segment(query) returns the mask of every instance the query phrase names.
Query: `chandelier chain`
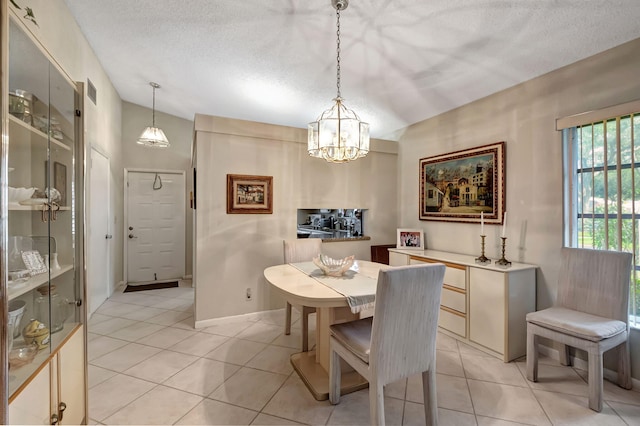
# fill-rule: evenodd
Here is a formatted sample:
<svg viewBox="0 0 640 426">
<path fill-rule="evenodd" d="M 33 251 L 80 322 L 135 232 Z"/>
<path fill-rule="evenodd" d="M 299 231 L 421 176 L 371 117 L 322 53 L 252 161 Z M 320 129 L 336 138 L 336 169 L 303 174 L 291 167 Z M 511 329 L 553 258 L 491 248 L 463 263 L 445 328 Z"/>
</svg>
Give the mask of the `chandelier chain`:
<svg viewBox="0 0 640 426">
<path fill-rule="evenodd" d="M 340 57 L 340 9 L 339 6 L 336 10 L 337 20 L 337 29 L 336 33 L 337 37 L 337 46 L 336 50 L 337 58 L 337 98 L 341 98 L 340 83 L 341 76 Z"/>
<path fill-rule="evenodd" d="M 155 127 L 155 93 L 156 87 L 153 85 L 152 84 L 153 89 L 153 93 L 152 110 L 152 127 L 156 128 Z"/>
</svg>

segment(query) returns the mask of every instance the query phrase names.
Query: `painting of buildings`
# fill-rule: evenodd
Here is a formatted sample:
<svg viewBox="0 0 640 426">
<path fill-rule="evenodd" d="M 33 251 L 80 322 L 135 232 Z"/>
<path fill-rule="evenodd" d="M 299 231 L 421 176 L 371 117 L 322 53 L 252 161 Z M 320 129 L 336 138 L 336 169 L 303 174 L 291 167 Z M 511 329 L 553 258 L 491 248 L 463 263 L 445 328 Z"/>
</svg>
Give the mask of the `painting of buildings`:
<svg viewBox="0 0 640 426">
<path fill-rule="evenodd" d="M 480 147 L 485 149 L 473 150 L 435 157 L 422 159 L 420 163 L 421 177 L 421 219 L 441 218 L 474 219 L 479 219 L 481 212 L 488 218 L 500 218 L 501 214 L 496 203 L 503 192 L 498 183 L 503 181 L 501 177 L 503 168 L 501 161 L 502 155 L 503 143 L 499 143 L 499 156 L 496 148 Z M 496 164 L 498 164 L 500 179 L 496 173 Z"/>
</svg>

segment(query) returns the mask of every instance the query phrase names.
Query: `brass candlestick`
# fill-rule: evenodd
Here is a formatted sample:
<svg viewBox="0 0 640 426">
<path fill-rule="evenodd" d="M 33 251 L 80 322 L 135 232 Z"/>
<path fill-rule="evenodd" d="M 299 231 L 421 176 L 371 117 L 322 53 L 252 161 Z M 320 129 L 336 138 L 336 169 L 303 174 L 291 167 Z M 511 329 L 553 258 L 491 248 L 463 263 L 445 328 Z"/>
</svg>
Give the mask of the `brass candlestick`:
<svg viewBox="0 0 640 426">
<path fill-rule="evenodd" d="M 484 235 L 480 235 L 481 239 L 481 256 L 477 258 L 475 258 L 475 262 L 478 264 L 483 264 L 483 265 L 491 263 L 491 259 L 487 258 L 485 255 L 485 240 L 486 236 Z"/>
<path fill-rule="evenodd" d="M 501 237 L 502 243 L 502 255 L 500 259 L 495 262 L 496 265 L 505 268 L 507 268 L 511 266 L 511 262 L 506 259 L 505 256 L 506 237 Z"/>
</svg>

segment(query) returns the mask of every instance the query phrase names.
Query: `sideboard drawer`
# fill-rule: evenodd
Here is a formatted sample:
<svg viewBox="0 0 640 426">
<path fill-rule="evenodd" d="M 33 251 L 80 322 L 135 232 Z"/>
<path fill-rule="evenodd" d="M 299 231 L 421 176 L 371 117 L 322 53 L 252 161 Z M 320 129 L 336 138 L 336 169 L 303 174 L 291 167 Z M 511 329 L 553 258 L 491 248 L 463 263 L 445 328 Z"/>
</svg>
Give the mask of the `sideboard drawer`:
<svg viewBox="0 0 640 426">
<path fill-rule="evenodd" d="M 455 289 L 452 289 L 444 287 L 442 291 L 441 301 L 441 305 L 449 308 L 453 309 L 462 313 L 466 313 L 466 294 Z"/>
<path fill-rule="evenodd" d="M 432 263 L 442 263 L 446 265 L 446 268 L 444 278 L 444 284 L 466 290 L 466 267 L 455 263 L 443 262 L 434 259 L 422 258 L 415 256 L 410 256 L 409 264 Z"/>
<path fill-rule="evenodd" d="M 438 325 L 444 329 L 448 330 L 454 333 L 466 338 L 466 316 L 462 314 L 452 312 L 441 306 Z"/>
<path fill-rule="evenodd" d="M 466 268 L 462 267 L 458 267 L 458 265 L 452 266 L 454 265 L 447 264 L 447 266 L 444 277 L 444 284 L 466 290 Z"/>
</svg>

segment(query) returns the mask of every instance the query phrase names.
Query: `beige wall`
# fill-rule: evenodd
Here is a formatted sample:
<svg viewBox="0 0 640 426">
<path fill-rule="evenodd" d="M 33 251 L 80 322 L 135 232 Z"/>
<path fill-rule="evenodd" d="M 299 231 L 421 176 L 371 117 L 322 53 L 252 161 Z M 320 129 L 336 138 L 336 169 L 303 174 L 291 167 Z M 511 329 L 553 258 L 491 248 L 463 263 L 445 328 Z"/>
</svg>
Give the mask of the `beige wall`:
<svg viewBox="0 0 640 426">
<path fill-rule="evenodd" d="M 148 148 L 136 143 L 137 139 L 145 128 L 151 125 L 152 117 L 152 109 L 127 102 L 122 102 L 122 136 L 123 168 L 130 170 L 135 169 L 158 170 L 185 171 L 187 186 L 187 193 L 192 186 L 191 159 L 191 148 L 193 136 L 193 122 L 156 111 L 155 121 L 157 126 L 164 131 L 170 143 L 170 147 L 166 149 Z M 186 214 L 185 245 L 186 249 L 185 256 L 185 270 L 187 275 L 191 275 L 192 253 L 192 217 L 187 198 L 185 200 L 184 206 Z"/>
<path fill-rule="evenodd" d="M 270 293 L 262 273 L 265 267 L 283 263 L 282 240 L 296 237 L 296 213 L 298 208 L 366 208 L 365 234 L 372 236 L 370 241 L 324 243 L 323 252 L 334 257 L 354 254 L 361 259 L 370 259 L 370 245 L 394 243 L 397 218 L 396 206 L 397 170 L 396 142 L 374 141 L 373 146 L 390 152 L 371 152 L 366 158 L 345 164 L 329 164 L 322 160 L 310 158 L 306 152 L 306 130 L 287 127 L 197 115 L 195 122 L 197 146 L 197 217 L 195 224 L 197 250 L 196 255 L 197 266 L 194 274 L 196 285 L 196 323 L 214 318 L 266 310 L 284 306 L 284 302 Z M 226 174 L 273 175 L 273 214 L 250 215 L 240 214 L 226 214 Z M 246 288 L 252 289 L 255 298 L 251 301 L 245 301 Z"/>
<path fill-rule="evenodd" d="M 111 232 L 114 236 L 111 247 L 111 289 L 122 279 L 122 222 L 121 218 L 123 177 L 122 168 L 121 131 L 121 101 L 119 96 L 63 0 L 30 0 L 28 6 L 32 8 L 38 23 L 38 27 L 29 21 L 24 21 L 26 26 L 40 42 L 72 80 L 82 82 L 86 83 L 88 77 L 96 87 L 98 100 L 95 106 L 85 95 L 84 125 L 85 131 L 86 157 L 88 162 L 91 145 L 110 158 L 111 176 L 111 194 L 100 194 L 101 197 L 108 196 L 111 201 L 112 210 L 114 214 Z M 15 15 L 22 19 L 24 12 Z M 14 7 L 9 5 L 10 10 L 15 11 Z"/>
<path fill-rule="evenodd" d="M 499 141 L 506 141 L 506 209 L 509 213 L 506 255 L 508 259 L 539 265 L 537 293 L 537 309 L 549 307 L 555 298 L 560 249 L 563 243 L 563 194 L 561 133 L 555 130 L 555 120 L 561 117 L 640 99 L 640 43 L 639 39 L 438 116 L 410 126 L 399 141 L 399 226 L 424 228 L 428 248 L 477 255 L 479 251 L 479 225 L 418 221 L 418 159 Z M 488 257 L 498 258 L 499 226 L 486 226 Z M 639 333 L 633 329 L 633 375 L 640 379 Z"/>
</svg>

